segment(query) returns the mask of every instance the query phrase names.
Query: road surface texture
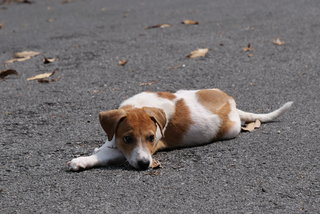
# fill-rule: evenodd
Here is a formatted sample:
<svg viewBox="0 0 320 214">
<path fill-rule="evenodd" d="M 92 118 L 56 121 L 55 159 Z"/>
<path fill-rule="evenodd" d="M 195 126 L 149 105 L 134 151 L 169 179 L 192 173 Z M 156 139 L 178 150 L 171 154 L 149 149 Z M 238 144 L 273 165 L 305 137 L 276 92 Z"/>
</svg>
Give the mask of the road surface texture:
<svg viewBox="0 0 320 214">
<path fill-rule="evenodd" d="M 15 69 L 19 75 L 10 75 L 0 81 L 0 158 L 1 164 L 0 213 L 193 213 L 320 213 L 320 146 L 319 142 L 320 100 L 320 2 L 316 0 L 281 0 L 277 1 L 237 0 L 161 0 L 106 0 L 31 0 L 32 4 L 3 1 L 0 7 L 0 70 Z M 291 100 L 295 102 L 291 110 L 275 122 L 264 124 L 252 133 L 241 133 L 236 139 L 216 142 L 205 146 L 157 153 L 154 157 L 162 163 L 163 168 L 157 170 L 137 171 L 126 165 L 93 169 L 77 173 L 68 171 L 66 162 L 74 157 L 89 154 L 107 138 L 99 124 L 97 115 L 100 111 L 115 108 L 123 100 L 141 91 L 175 91 L 181 89 L 197 89 L 214 87 L 222 89 L 234 97 L 240 109 L 260 113 L 270 111 Z M 5 64 L 18 51 L 37 51 L 42 53 L 24 61 Z M 56 70 L 55 74 L 49 78 L 50 83 L 41 83 L 36 80 L 26 81 L 28 77 Z M 185 57 L 196 48 L 210 48 L 206 57 L 191 59 Z M 199 25 L 181 25 L 183 19 L 198 20 Z M 166 28 L 144 29 L 155 24 L 171 24 Z M 46 64 L 42 61 L 44 57 L 57 58 L 54 62 Z M 276 45 L 271 41 L 278 38 L 286 44 Z M 118 60 L 128 60 L 125 66 L 118 65 Z"/>
</svg>

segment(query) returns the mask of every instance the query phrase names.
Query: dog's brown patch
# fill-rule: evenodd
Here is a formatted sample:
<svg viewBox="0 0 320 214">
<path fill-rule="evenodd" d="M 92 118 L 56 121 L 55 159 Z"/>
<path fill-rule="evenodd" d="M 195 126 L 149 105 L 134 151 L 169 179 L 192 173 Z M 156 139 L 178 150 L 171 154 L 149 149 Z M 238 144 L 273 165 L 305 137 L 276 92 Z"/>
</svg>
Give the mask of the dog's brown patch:
<svg viewBox="0 0 320 214">
<path fill-rule="evenodd" d="M 225 93 L 218 89 L 208 89 L 204 90 L 197 91 L 196 94 L 199 102 L 206 108 L 213 113 L 218 115 L 219 116 L 221 120 L 221 124 L 218 132 L 216 138 L 217 139 L 221 137 L 230 130 L 234 123 L 233 121 L 229 120 L 228 114 L 230 113 L 231 109 L 231 107 L 229 101 L 229 100 L 233 98 L 231 97 Z"/>
<path fill-rule="evenodd" d="M 130 154 L 133 149 L 139 144 L 141 144 L 145 147 L 152 153 L 153 151 L 153 143 L 147 142 L 146 137 L 152 134 L 156 135 L 156 125 L 151 119 L 149 115 L 142 109 L 134 108 L 126 111 L 126 117 L 119 123 L 116 134 L 117 140 L 117 148 L 125 154 Z M 132 143 L 126 145 L 123 141 L 123 137 L 129 135 L 134 139 Z"/>
<path fill-rule="evenodd" d="M 158 92 L 156 93 L 159 97 L 171 100 L 173 100 L 177 97 L 175 95 L 169 92 Z"/>
<path fill-rule="evenodd" d="M 186 104 L 184 100 L 181 99 L 176 102 L 175 111 L 175 112 L 168 124 L 165 132 L 163 141 L 167 148 L 179 147 L 179 144 L 182 143 L 183 137 L 189 128 L 192 123 L 192 121 L 190 115 L 190 111 Z"/>
<path fill-rule="evenodd" d="M 135 108 L 131 105 L 126 105 L 122 106 L 118 109 L 128 110 L 133 109 L 131 108 Z"/>
</svg>

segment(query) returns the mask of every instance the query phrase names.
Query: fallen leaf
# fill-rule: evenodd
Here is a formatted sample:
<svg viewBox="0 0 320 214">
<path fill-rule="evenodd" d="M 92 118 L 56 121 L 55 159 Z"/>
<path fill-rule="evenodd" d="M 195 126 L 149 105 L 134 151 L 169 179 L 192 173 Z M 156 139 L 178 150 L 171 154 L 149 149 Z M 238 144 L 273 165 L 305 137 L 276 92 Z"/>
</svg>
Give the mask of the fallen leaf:
<svg viewBox="0 0 320 214">
<path fill-rule="evenodd" d="M 46 64 L 52 63 L 52 62 L 56 61 L 56 58 L 50 58 L 44 57 L 43 59 L 43 63 Z"/>
<path fill-rule="evenodd" d="M 156 24 L 158 25 L 149 26 L 145 27 L 145 29 L 160 28 L 164 28 L 171 27 L 171 25 L 169 24 Z"/>
<path fill-rule="evenodd" d="M 4 79 L 6 76 L 11 75 L 18 75 L 18 72 L 16 70 L 12 69 L 10 69 L 6 70 L 0 71 L 0 79 Z"/>
<path fill-rule="evenodd" d="M 200 23 L 197 21 L 190 20 L 186 19 L 188 20 L 184 20 L 180 23 L 184 24 L 189 25 L 197 25 Z"/>
<path fill-rule="evenodd" d="M 247 47 L 242 48 L 243 52 L 246 52 L 254 50 L 253 49 L 250 43 L 248 43 Z"/>
<path fill-rule="evenodd" d="M 31 59 L 31 57 L 27 57 L 23 58 L 15 58 L 8 60 L 5 61 L 6 64 L 8 64 L 19 61 L 23 61 Z"/>
<path fill-rule="evenodd" d="M 23 61 L 31 59 L 32 57 L 40 54 L 40 52 L 30 51 L 25 51 L 21 52 L 18 52 L 14 54 L 14 58 L 6 61 L 4 62 L 7 64 L 19 61 Z"/>
<path fill-rule="evenodd" d="M 154 159 L 153 158 L 151 168 L 155 169 L 162 168 L 162 166 L 160 162 L 158 160 Z"/>
<path fill-rule="evenodd" d="M 15 53 L 14 57 L 17 58 L 19 58 L 32 57 L 40 54 L 40 52 L 30 51 L 22 51 L 24 52 L 19 52 Z"/>
<path fill-rule="evenodd" d="M 249 55 L 248 53 L 248 57 L 253 57 L 254 55 L 250 53 Z"/>
<path fill-rule="evenodd" d="M 243 130 L 244 131 L 251 132 L 255 129 L 260 127 L 261 126 L 261 122 L 258 120 L 254 121 L 256 122 L 252 122 L 245 124 L 245 126 L 240 128 Z"/>
<path fill-rule="evenodd" d="M 142 86 L 149 86 L 154 84 L 156 82 L 143 82 L 138 85 Z"/>
<path fill-rule="evenodd" d="M 205 49 L 197 49 L 193 51 L 188 55 L 185 57 L 192 58 L 202 57 L 206 56 L 206 53 L 207 55 L 209 49 L 207 48 L 203 48 Z"/>
<path fill-rule="evenodd" d="M 2 29 L 4 25 L 5 24 L 0 24 L 0 29 Z"/>
<path fill-rule="evenodd" d="M 127 64 L 128 61 L 126 60 L 119 60 L 118 63 L 118 65 L 125 66 L 123 65 Z"/>
<path fill-rule="evenodd" d="M 272 40 L 272 43 L 276 45 L 279 45 L 280 46 L 285 44 L 285 42 L 280 40 L 280 38 L 279 38 Z"/>
<path fill-rule="evenodd" d="M 51 23 L 55 21 L 55 19 L 54 18 L 50 18 L 46 21 L 50 23 Z"/>
<path fill-rule="evenodd" d="M 53 75 L 54 75 L 55 71 L 51 72 L 49 72 L 41 74 L 36 75 L 26 79 L 29 81 L 30 80 L 35 80 L 47 78 Z"/>
<path fill-rule="evenodd" d="M 1 4 L 5 4 L 16 3 L 26 3 L 31 4 L 32 2 L 28 0 L 3 0 Z"/>
</svg>

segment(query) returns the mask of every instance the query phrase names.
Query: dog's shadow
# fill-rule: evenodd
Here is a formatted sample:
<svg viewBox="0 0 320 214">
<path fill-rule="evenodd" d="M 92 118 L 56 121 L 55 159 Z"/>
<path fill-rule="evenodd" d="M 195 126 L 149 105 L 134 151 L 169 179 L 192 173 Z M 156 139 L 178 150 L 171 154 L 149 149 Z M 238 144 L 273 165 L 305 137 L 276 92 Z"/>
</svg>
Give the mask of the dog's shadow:
<svg viewBox="0 0 320 214">
<path fill-rule="evenodd" d="M 107 166 L 97 166 L 92 168 L 84 169 L 80 169 L 77 171 L 73 171 L 68 168 L 69 167 L 65 167 L 64 170 L 67 173 L 71 173 L 69 174 L 75 173 L 79 173 L 90 170 L 101 170 L 106 171 L 104 170 L 110 171 L 115 170 L 132 171 L 142 171 L 144 170 L 140 170 L 136 169 L 133 167 L 127 162 L 125 163 L 118 164 L 114 164 Z M 145 171 L 147 171 L 146 169 Z"/>
</svg>

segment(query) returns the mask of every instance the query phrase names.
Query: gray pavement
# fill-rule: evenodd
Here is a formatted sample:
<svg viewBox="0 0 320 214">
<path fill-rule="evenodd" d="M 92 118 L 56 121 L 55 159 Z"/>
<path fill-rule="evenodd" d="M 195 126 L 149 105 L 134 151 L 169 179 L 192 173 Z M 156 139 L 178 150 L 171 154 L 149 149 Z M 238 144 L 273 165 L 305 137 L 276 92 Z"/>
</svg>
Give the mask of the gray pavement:
<svg viewBox="0 0 320 214">
<path fill-rule="evenodd" d="M 276 1 L 238 0 L 175 0 L 139 0 L 76 0 L 72 1 L 48 0 L 32 0 L 32 4 L 14 2 L 0 5 L 0 70 L 13 68 L 20 74 L 0 80 L 0 213 L 320 213 L 320 193 L 319 96 L 320 88 L 320 0 L 282 0 Z M 97 115 L 99 111 L 115 108 L 124 99 L 143 90 L 174 91 L 180 89 L 195 89 L 219 87 L 235 98 L 240 109 L 257 112 L 270 111 L 291 100 L 295 101 L 293 109 L 273 123 L 263 124 L 261 128 L 251 133 L 241 133 L 238 138 L 227 141 L 220 141 L 205 146 L 157 153 L 156 158 L 164 165 L 161 170 L 135 171 L 127 165 L 94 169 L 77 173 L 68 172 L 66 162 L 74 157 L 91 153 L 94 148 L 102 144 L 105 136 L 98 122 Z M 27 50 L 38 51 L 42 53 L 26 61 L 5 65 L 15 52 Z M 42 83 L 25 79 L 38 74 L 57 70 L 52 79 L 58 78 L 56 82 Z M 186 59 L 186 55 L 196 48 L 210 48 L 208 55 L 200 59 Z M 143 29 L 147 26 L 164 23 L 173 25 L 169 28 Z M 199 20 L 200 25 L 183 25 L 179 23 L 185 19 Z M 42 57 L 54 57 L 59 59 L 51 64 L 43 64 Z M 270 41 L 279 37 L 286 44 L 279 46 L 275 45 Z M 118 59 L 129 60 L 125 66 L 118 66 Z M 249 42 L 253 50 L 247 52 L 241 51 Z"/>
</svg>

